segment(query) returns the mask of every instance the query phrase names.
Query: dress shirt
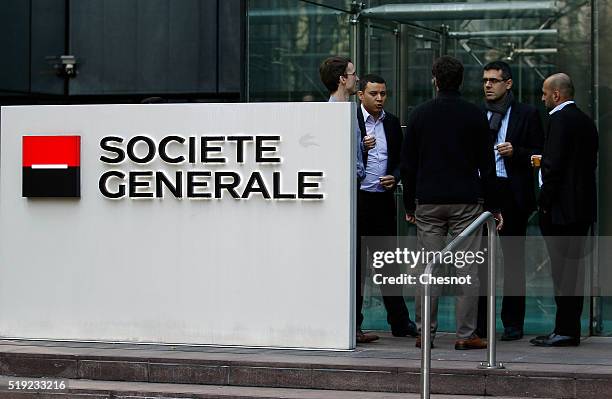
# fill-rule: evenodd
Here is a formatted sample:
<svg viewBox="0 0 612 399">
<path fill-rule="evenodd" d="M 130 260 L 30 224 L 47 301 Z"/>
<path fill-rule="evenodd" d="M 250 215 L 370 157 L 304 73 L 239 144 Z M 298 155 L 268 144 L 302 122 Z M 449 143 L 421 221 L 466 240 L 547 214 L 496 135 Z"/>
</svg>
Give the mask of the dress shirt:
<svg viewBox="0 0 612 399">
<path fill-rule="evenodd" d="M 360 189 L 364 191 L 373 192 L 384 192 L 386 191 L 380 183 L 379 178 L 386 175 L 388 155 L 386 138 L 383 123 L 385 116 L 384 109 L 381 113 L 380 117 L 376 120 L 368 113 L 363 105 L 361 106 L 367 135 L 375 137 L 376 143 L 374 147 L 367 151 L 367 161 L 365 169 L 365 177 L 361 184 Z"/>
<path fill-rule="evenodd" d="M 551 115 L 558 111 L 559 111 L 569 104 L 573 104 L 576 103 L 572 100 L 568 100 L 560 104 L 554 108 L 549 112 L 549 115 Z"/>
<path fill-rule="evenodd" d="M 354 120 L 355 130 L 356 152 L 357 153 L 356 160 L 356 173 L 358 180 L 362 180 L 365 176 L 365 172 L 364 170 L 362 154 L 360 142 L 361 142 L 361 135 L 358 123 L 356 117 L 357 113 L 355 110 L 355 122 Z M 342 102 L 332 95 L 331 95 L 328 102 Z M 353 106 L 356 105 L 352 102 Z"/>
<path fill-rule="evenodd" d="M 495 149 L 495 153 L 496 173 L 497 177 L 502 177 L 506 178 L 508 177 L 504 162 L 504 159 L 495 148 L 495 146 L 506 141 L 506 137 L 509 120 L 510 115 L 512 107 L 509 107 L 507 111 L 502 120 L 501 126 L 498 132 L 495 143 L 494 149 Z M 492 117 L 492 112 L 488 110 L 487 116 L 490 121 L 491 115 Z"/>
<path fill-rule="evenodd" d="M 550 111 L 549 110 L 549 115 L 553 115 L 556 111 L 557 112 L 561 110 L 566 106 L 570 104 L 574 104 L 576 102 L 572 100 L 568 100 L 558 105 Z M 538 174 L 538 179 L 539 187 L 542 187 L 543 183 L 541 169 L 539 169 Z"/>
</svg>

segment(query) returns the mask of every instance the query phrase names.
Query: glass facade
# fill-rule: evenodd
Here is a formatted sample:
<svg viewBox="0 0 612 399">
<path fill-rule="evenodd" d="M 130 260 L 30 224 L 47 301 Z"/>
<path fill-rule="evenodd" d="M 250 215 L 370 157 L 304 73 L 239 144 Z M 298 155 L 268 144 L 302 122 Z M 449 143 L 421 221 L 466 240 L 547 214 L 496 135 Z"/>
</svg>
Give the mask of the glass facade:
<svg viewBox="0 0 612 399">
<path fill-rule="evenodd" d="M 155 0 L 148 1 L 132 0 L 4 0 L 0 14 L 0 46 L 4 51 L 0 66 L 0 104 L 60 103 L 114 103 L 137 102 L 149 96 L 160 96 L 173 101 L 239 101 L 242 95 L 244 62 L 244 0 L 193 0 L 177 1 Z M 65 74 L 61 56 L 71 59 L 75 64 L 72 74 Z"/>
<path fill-rule="evenodd" d="M 482 103 L 482 65 L 494 60 L 503 60 L 511 64 L 514 76 L 514 93 L 518 100 L 536 106 L 545 120 L 546 112 L 540 100 L 542 80 L 549 75 L 562 70 L 574 79 L 577 105 L 597 121 L 600 131 L 599 196 L 600 210 L 596 231 L 601 235 L 611 235 L 612 216 L 605 206 L 612 198 L 612 187 L 603 183 L 612 171 L 612 163 L 608 154 L 611 109 L 612 39 L 605 21 L 612 15 L 612 0 L 569 0 L 562 2 L 533 1 L 528 8 L 519 9 L 509 6 L 505 11 L 481 11 L 476 14 L 444 8 L 445 4 L 462 3 L 466 8 L 487 6 L 500 1 L 441 1 L 435 4 L 427 1 L 350 1 L 250 0 L 248 4 L 248 101 L 324 101 L 328 96 L 318 77 L 318 66 L 323 59 L 331 55 L 343 55 L 352 57 L 359 74 L 376 73 L 386 78 L 389 95 L 386 109 L 399 116 L 403 124 L 413 107 L 433 97 L 434 93 L 431 83 L 431 63 L 442 54 L 453 55 L 465 64 L 464 97 L 475 103 Z M 543 240 L 531 240 L 527 250 L 528 291 L 551 290 L 550 272 Z M 585 298 L 583 317 L 583 332 L 612 336 L 612 299 Z M 554 299 L 550 296 L 540 297 L 530 296 L 527 303 L 526 333 L 550 332 L 554 321 Z M 387 330 L 385 309 L 374 287 L 366 286 L 365 328 Z M 453 301 L 446 297 L 440 304 L 440 325 L 442 330 L 454 331 Z M 414 229 L 402 222 L 401 201 L 398 201 L 398 235 L 414 234 Z M 404 12 L 391 15 L 378 5 L 403 4 Z M 532 215 L 528 234 L 536 238 L 540 235 L 537 216 Z M 413 300 L 406 297 L 410 311 L 414 314 Z M 598 267 L 605 267 L 605 261 L 594 264 L 596 277 Z M 594 277 L 592 284 L 596 292 L 598 279 Z M 417 6 L 432 5 L 425 11 Z M 360 10 L 354 3 L 364 3 Z"/>
<path fill-rule="evenodd" d="M 349 56 L 350 46 L 349 14 L 339 9 L 316 5 L 306 2 L 299 2 L 280 0 L 257 0 L 249 2 L 248 19 L 248 64 L 248 93 L 250 101 L 319 101 L 327 99 L 328 95 L 323 85 L 319 83 L 318 68 L 321 60 L 332 54 Z"/>
</svg>

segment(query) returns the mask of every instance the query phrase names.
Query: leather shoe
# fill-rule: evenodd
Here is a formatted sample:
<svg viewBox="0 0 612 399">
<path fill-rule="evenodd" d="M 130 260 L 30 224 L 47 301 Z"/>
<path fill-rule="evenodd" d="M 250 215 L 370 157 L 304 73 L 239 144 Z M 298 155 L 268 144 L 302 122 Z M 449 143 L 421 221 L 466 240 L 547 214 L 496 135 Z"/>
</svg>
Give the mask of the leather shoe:
<svg viewBox="0 0 612 399">
<path fill-rule="evenodd" d="M 416 338 L 415 347 L 420 348 L 421 348 L 422 344 L 421 342 L 422 340 L 420 335 L 419 334 Z M 435 348 L 434 342 L 433 341 L 433 337 L 431 340 L 431 347 L 432 349 Z"/>
<path fill-rule="evenodd" d="M 488 348 L 487 347 L 487 340 L 481 338 L 474 334 L 470 338 L 464 339 L 460 339 L 455 342 L 455 349 L 458 350 L 484 349 Z"/>
<path fill-rule="evenodd" d="M 501 341 L 510 341 L 519 340 L 523 338 L 523 330 L 522 328 L 512 327 L 506 327 L 505 329 L 504 327 L 504 332 L 501 338 Z"/>
<path fill-rule="evenodd" d="M 579 346 L 580 342 L 580 337 L 575 337 L 559 335 L 554 332 L 548 335 L 536 337 L 530 340 L 530 343 L 535 346 L 550 347 L 560 347 L 575 346 Z"/>
<path fill-rule="evenodd" d="M 356 335 L 356 339 L 357 343 L 369 343 L 375 341 L 379 339 L 379 336 L 375 334 L 371 333 L 365 333 L 360 329 L 358 329 Z"/>
<path fill-rule="evenodd" d="M 391 326 L 392 332 L 393 337 L 404 337 L 408 336 L 415 337 L 419 334 L 417 330 L 416 325 L 413 321 L 409 320 L 404 324 L 397 326 Z"/>
</svg>

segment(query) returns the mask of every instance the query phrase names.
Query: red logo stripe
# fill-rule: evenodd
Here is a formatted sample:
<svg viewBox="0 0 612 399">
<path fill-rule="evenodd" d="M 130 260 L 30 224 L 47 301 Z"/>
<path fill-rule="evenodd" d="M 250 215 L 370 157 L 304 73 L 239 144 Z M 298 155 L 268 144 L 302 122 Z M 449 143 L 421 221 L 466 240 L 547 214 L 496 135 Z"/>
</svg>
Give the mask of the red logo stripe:
<svg viewBox="0 0 612 399">
<path fill-rule="evenodd" d="M 23 167 L 30 167 L 33 165 L 67 165 L 70 167 L 76 167 L 80 166 L 80 136 L 23 136 Z"/>
</svg>

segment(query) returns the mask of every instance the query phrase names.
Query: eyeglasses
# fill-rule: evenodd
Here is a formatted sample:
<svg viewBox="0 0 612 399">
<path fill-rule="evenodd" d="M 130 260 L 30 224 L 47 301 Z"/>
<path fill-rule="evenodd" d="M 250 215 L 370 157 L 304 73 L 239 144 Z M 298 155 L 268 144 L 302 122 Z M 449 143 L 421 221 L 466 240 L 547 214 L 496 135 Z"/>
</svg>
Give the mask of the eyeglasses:
<svg viewBox="0 0 612 399">
<path fill-rule="evenodd" d="M 494 84 L 492 85 L 506 81 L 510 79 L 506 79 L 488 78 L 484 78 L 482 79 L 483 85 L 485 85 L 489 83 Z"/>
<path fill-rule="evenodd" d="M 357 72 L 355 71 L 352 73 L 346 73 L 343 75 L 347 77 L 353 75 L 351 76 L 356 76 L 357 74 Z"/>
</svg>

